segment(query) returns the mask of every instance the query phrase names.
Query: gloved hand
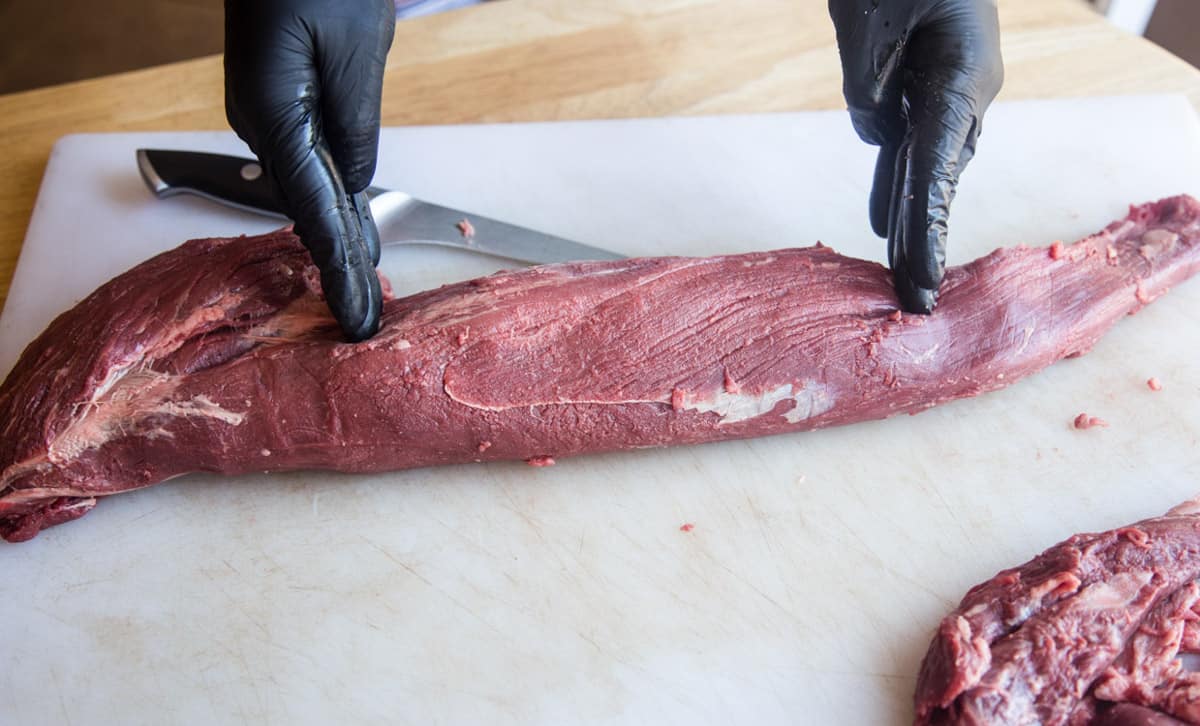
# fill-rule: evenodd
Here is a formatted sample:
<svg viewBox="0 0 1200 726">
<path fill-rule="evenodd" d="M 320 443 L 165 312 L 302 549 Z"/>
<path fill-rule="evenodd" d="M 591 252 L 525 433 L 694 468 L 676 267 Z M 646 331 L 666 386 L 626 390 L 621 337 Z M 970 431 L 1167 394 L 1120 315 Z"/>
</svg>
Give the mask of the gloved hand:
<svg viewBox="0 0 1200 726">
<path fill-rule="evenodd" d="M 835 26 L 844 76 L 844 93 L 855 129 L 864 141 L 880 147 L 870 202 L 870 220 L 875 233 L 888 239 L 889 259 L 901 303 L 908 312 L 931 313 L 944 272 L 948 214 L 962 170 L 973 156 L 984 113 L 999 91 L 1003 78 L 996 0 L 829 0 L 829 9 Z"/>
<path fill-rule="evenodd" d="M 378 329 L 382 305 L 381 287 L 374 268 L 379 259 L 379 238 L 364 192 L 373 176 L 377 159 L 383 73 L 395 26 L 393 0 L 226 0 L 225 88 L 227 117 L 232 127 L 259 158 L 283 206 L 321 273 L 321 284 L 331 310 L 349 341 L 369 339 Z"/>
</svg>

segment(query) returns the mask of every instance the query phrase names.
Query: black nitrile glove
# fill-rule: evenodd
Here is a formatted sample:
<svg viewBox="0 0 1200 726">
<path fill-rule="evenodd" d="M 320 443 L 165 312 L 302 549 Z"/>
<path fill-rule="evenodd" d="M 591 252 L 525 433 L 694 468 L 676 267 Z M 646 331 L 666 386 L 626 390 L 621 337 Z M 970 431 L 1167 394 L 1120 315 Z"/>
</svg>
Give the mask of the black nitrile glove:
<svg viewBox="0 0 1200 726">
<path fill-rule="evenodd" d="M 829 9 L 834 22 L 844 74 L 844 93 L 856 131 L 865 142 L 880 146 L 870 201 L 870 220 L 875 233 L 888 239 L 889 259 L 901 303 L 908 312 L 927 313 L 933 310 L 944 273 L 948 213 L 961 172 L 972 157 L 985 111 L 999 91 L 1003 78 L 996 0 L 829 0 Z"/>
<path fill-rule="evenodd" d="M 374 268 L 379 259 L 379 238 L 364 192 L 373 176 L 377 159 L 383 73 L 395 26 L 393 0 L 226 0 L 225 88 L 227 117 L 232 127 L 259 158 L 299 236 L 321 271 L 321 284 L 330 308 L 348 340 L 359 341 L 371 337 L 378 329 L 382 305 L 381 287 Z"/>
</svg>

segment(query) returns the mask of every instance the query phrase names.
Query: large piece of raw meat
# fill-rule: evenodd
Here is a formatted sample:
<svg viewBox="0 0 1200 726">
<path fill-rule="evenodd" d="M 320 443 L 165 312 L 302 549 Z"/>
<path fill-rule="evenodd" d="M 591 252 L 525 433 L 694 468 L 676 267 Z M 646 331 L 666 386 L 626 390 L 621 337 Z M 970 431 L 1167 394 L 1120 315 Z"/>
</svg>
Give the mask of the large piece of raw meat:
<svg viewBox="0 0 1200 726">
<path fill-rule="evenodd" d="M 1200 202 L 1179 196 L 1132 209 L 1129 217 L 1076 244 L 1002 250 L 947 272 L 937 312 L 929 317 L 899 315 L 889 272 L 876 263 L 844 257 L 823 246 L 710 258 L 657 258 L 556 265 L 503 273 L 386 302 L 380 335 L 364 344 L 344 345 L 322 303 L 306 252 L 289 232 L 250 238 L 196 240 L 156 257 L 109 282 L 54 322 L 27 348 L 0 391 L 0 535 L 13 542 L 88 512 L 99 497 L 151 485 L 190 471 L 242 472 L 310 468 L 365 472 L 494 459 L 536 459 L 623 448 L 674 445 L 803 430 L 915 412 L 945 401 L 999 388 L 1065 357 L 1086 352 L 1109 327 L 1200 269 Z"/>
<path fill-rule="evenodd" d="M 1200 500 L 1189 501 L 1163 516 L 1104 533 L 1075 535 L 1019 567 L 1004 571 L 969 591 L 957 609 L 943 619 L 922 665 L 915 698 L 917 725 L 1041 724 L 1045 726 L 1166 726 L 1170 724 L 1200 724 L 1200 674 L 1187 669 L 1180 655 L 1200 652 Z"/>
</svg>

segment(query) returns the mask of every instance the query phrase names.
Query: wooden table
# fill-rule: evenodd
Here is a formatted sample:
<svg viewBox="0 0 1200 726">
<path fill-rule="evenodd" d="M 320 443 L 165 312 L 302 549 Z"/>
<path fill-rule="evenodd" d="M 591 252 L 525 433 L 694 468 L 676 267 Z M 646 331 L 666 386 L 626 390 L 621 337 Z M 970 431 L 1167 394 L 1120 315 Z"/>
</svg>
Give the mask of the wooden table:
<svg viewBox="0 0 1200 726">
<path fill-rule="evenodd" d="M 383 105 L 384 125 L 553 120 L 842 108 L 840 69 L 825 0 L 507 0 L 399 24 L 388 68 Z M 227 128 L 223 110 L 221 59 L 213 57 L 0 97 L 0 158 L 5 160 L 0 182 L 0 304 L 5 299 L 46 161 L 56 138 L 74 132 Z M 1002 99 L 1182 91 L 1200 109 L 1200 72 L 1148 42 L 1113 29 L 1078 0 L 1002 0 L 1001 5 L 1006 81 Z"/>
</svg>

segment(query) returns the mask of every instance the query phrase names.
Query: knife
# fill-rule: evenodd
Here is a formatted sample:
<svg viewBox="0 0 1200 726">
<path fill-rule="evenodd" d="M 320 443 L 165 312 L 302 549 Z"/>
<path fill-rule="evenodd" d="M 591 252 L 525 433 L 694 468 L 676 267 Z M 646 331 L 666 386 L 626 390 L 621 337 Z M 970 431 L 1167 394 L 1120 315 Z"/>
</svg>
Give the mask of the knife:
<svg viewBox="0 0 1200 726">
<path fill-rule="evenodd" d="M 372 186 L 366 190 L 383 245 L 435 245 L 462 249 L 530 264 L 541 264 L 572 261 L 625 259 L 624 255 L 517 226 L 483 216 L 422 201 L 400 191 L 391 191 Z M 160 199 L 182 193 L 197 195 L 228 206 L 264 215 L 286 219 L 258 162 L 248 158 L 199 152 L 140 148 L 136 153 L 139 171 L 148 187 Z"/>
</svg>

